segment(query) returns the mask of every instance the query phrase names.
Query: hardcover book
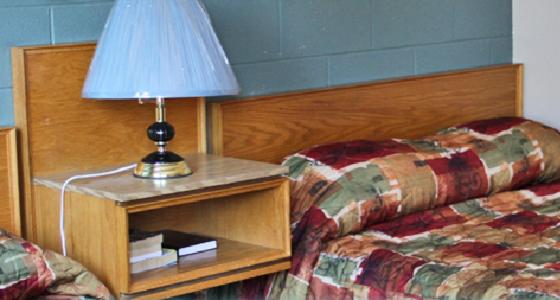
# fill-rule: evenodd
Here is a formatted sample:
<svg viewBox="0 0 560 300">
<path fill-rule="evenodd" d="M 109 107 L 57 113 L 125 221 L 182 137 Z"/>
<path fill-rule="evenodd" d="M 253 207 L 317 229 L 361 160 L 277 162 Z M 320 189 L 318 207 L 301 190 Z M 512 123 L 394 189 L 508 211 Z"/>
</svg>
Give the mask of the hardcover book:
<svg viewBox="0 0 560 300">
<path fill-rule="evenodd" d="M 154 245 L 161 244 L 163 238 L 161 233 L 157 232 L 150 232 L 137 229 L 129 229 L 129 244 L 132 249 L 148 248 Z"/>
<path fill-rule="evenodd" d="M 216 239 L 210 237 L 194 234 L 188 233 L 172 230 L 164 230 L 159 232 L 163 235 L 163 247 L 176 250 L 179 256 L 188 255 L 217 248 L 217 243 Z"/>
<path fill-rule="evenodd" d="M 154 257 L 145 259 L 141 261 L 130 264 L 130 272 L 133 274 L 139 273 L 148 270 L 159 268 L 167 265 L 172 264 L 177 262 L 177 252 L 172 249 L 163 249 L 163 254 L 159 256 Z"/>
<path fill-rule="evenodd" d="M 155 244 L 149 247 L 143 248 L 132 249 L 132 247 L 129 251 L 129 259 L 131 263 L 137 262 L 145 259 L 160 256 L 162 255 L 162 248 L 161 243 L 159 244 Z"/>
<path fill-rule="evenodd" d="M 161 233 L 153 232 L 149 232 L 136 229 L 129 229 L 129 262 L 132 263 L 138 262 L 150 258 L 157 257 L 162 255 L 162 245 L 163 237 Z"/>
</svg>

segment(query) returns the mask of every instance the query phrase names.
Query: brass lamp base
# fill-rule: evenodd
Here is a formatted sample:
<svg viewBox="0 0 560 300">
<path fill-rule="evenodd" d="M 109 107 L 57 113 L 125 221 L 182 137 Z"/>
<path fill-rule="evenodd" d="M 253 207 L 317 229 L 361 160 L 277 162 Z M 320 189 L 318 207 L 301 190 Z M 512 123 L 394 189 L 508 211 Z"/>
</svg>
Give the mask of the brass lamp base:
<svg viewBox="0 0 560 300">
<path fill-rule="evenodd" d="M 158 147 L 158 151 L 150 153 L 137 164 L 133 174 L 136 178 L 157 179 L 181 178 L 192 174 L 192 170 L 188 166 L 184 159 L 175 153 L 166 150 L 166 146 L 169 141 L 173 139 L 174 135 L 174 128 L 170 124 L 166 122 L 165 103 L 163 97 L 156 97 L 156 121 L 148 127 L 147 134 L 149 139 Z"/>
<path fill-rule="evenodd" d="M 185 161 L 180 162 L 170 163 L 157 163 L 153 164 L 149 163 L 139 162 L 136 167 L 134 171 L 134 176 L 138 178 L 155 179 L 163 179 L 178 178 L 185 177 L 192 174 L 192 170 L 188 167 Z"/>
<path fill-rule="evenodd" d="M 192 172 L 183 158 L 172 152 L 155 152 L 150 154 L 137 164 L 134 170 L 134 176 L 139 178 L 154 179 L 165 179 L 185 177 L 193 173 Z"/>
</svg>

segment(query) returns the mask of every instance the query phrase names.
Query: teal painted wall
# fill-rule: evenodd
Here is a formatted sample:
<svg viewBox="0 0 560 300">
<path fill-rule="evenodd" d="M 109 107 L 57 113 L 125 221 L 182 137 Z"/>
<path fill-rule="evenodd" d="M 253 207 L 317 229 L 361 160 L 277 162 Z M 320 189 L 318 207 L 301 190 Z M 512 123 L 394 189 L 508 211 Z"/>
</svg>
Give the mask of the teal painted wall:
<svg viewBox="0 0 560 300">
<path fill-rule="evenodd" d="M 511 62 L 512 58 L 511 0 L 203 0 L 207 8 L 242 87 L 242 96 L 256 95 L 330 86 L 395 77 Z M 93 40 L 97 38 L 112 4 L 112 0 L 0 0 L 0 126 L 13 125 L 12 84 L 9 48 L 16 45 L 51 44 Z"/>
</svg>

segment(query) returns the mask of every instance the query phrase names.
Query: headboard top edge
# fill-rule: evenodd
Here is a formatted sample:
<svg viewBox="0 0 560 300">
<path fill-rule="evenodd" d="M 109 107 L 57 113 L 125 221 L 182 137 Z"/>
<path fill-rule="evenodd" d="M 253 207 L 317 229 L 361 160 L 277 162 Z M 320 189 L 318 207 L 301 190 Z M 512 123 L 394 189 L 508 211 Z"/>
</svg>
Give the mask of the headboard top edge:
<svg viewBox="0 0 560 300">
<path fill-rule="evenodd" d="M 48 51 L 46 52 L 61 51 L 75 51 L 81 48 L 86 49 L 90 49 L 96 46 L 96 42 L 87 42 L 83 43 L 66 43 L 62 44 L 42 45 L 18 46 L 12 47 L 12 51 L 33 52 L 43 52 Z"/>
<path fill-rule="evenodd" d="M 271 101 L 283 98 L 292 98 L 296 95 L 310 95 L 319 93 L 323 93 L 331 91 L 351 90 L 369 87 L 373 85 L 396 84 L 414 81 L 432 80 L 443 77 L 457 76 L 484 71 L 511 69 L 518 73 L 519 73 L 524 64 L 516 63 L 511 64 L 499 64 L 474 68 L 454 70 L 425 74 L 413 75 L 390 78 L 358 83 L 337 85 L 323 88 L 315 89 L 300 90 L 270 94 L 252 96 L 244 98 L 237 98 L 209 101 L 210 105 L 217 106 L 223 106 L 234 105 L 241 102 Z"/>
</svg>

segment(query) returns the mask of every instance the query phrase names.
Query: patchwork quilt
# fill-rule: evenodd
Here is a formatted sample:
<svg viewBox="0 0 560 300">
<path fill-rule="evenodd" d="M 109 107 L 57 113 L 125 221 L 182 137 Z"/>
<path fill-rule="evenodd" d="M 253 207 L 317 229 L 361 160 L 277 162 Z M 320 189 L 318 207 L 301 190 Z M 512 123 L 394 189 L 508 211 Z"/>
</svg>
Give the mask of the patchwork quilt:
<svg viewBox="0 0 560 300">
<path fill-rule="evenodd" d="M 315 252 L 311 251 L 303 253 L 305 258 L 315 257 L 314 261 L 297 264 L 288 274 L 278 275 L 270 298 L 297 299 L 510 299 L 560 299 L 560 181 L 519 191 L 500 193 L 490 197 L 475 199 L 460 203 L 420 212 L 368 227 L 362 232 L 345 236 L 325 243 Z"/>
<path fill-rule="evenodd" d="M 50 251 L 45 251 L 33 244 L 4 231 L 0 230 L 0 299 L 28 299 L 32 298 L 49 299 L 112 299 L 108 289 L 80 264 L 68 258 Z"/>
<path fill-rule="evenodd" d="M 356 141 L 324 145 L 305 150 L 287 158 L 284 164 L 290 167 L 293 264 L 289 271 L 268 279 L 268 285 L 251 283 L 243 286 L 244 298 L 297 299 L 550 299 L 560 298 L 560 183 L 554 181 L 560 179 L 560 134 L 554 129 L 520 118 L 500 118 L 459 125 L 420 140 Z M 264 286 L 268 287 L 263 295 L 258 292 Z M 518 189 L 536 184 L 542 184 L 526 189 Z"/>
</svg>

